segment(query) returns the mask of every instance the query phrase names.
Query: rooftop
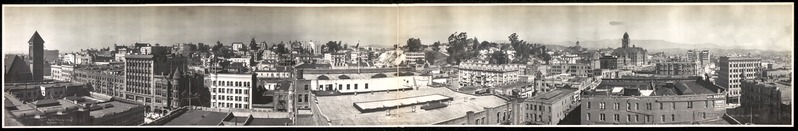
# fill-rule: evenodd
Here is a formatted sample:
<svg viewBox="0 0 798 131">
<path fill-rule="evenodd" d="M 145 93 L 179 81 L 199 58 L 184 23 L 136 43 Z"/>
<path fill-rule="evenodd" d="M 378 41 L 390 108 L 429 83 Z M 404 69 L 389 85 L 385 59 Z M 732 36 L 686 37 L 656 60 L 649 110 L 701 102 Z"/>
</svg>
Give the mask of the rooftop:
<svg viewBox="0 0 798 131">
<path fill-rule="evenodd" d="M 556 90 L 550 91 L 540 95 L 538 95 L 534 97 L 526 99 L 526 101 L 539 101 L 545 103 L 553 103 L 565 97 L 569 96 L 573 96 L 573 93 L 577 91 L 578 91 L 578 89 L 568 88 L 557 88 Z"/>
<path fill-rule="evenodd" d="M 129 110 L 132 108 L 140 106 L 138 105 L 116 101 L 112 101 L 110 102 L 102 103 L 94 105 L 94 107 L 102 107 L 102 109 L 101 109 L 90 111 L 90 116 L 95 117 L 93 118 L 98 118 L 102 117 L 106 115 L 124 112 Z"/>
<path fill-rule="evenodd" d="M 725 89 L 718 86 L 693 79 L 687 78 L 678 78 L 662 79 L 650 78 L 648 79 L 604 79 L 592 92 L 593 95 L 602 95 L 613 94 L 609 92 L 619 93 L 619 89 L 625 90 L 630 89 L 640 91 L 644 96 L 648 95 L 645 91 L 654 91 L 649 95 L 656 96 L 679 95 L 715 94 L 723 92 Z"/>
<path fill-rule="evenodd" d="M 293 121 L 291 119 L 287 118 L 255 118 L 251 120 L 251 122 L 247 125 L 251 126 L 255 126 L 272 125 L 276 126 L 279 125 L 286 125 L 286 123 L 293 123 Z"/>
<path fill-rule="evenodd" d="M 216 126 L 220 124 L 228 115 L 232 115 L 232 113 L 225 113 L 208 111 L 198 110 L 187 110 L 187 111 L 176 118 L 175 118 L 164 125 L 197 125 Z"/>
<path fill-rule="evenodd" d="M 495 107 L 505 105 L 507 101 L 495 96 L 477 96 L 459 93 L 450 90 L 446 88 L 438 88 L 422 87 L 418 90 L 383 92 L 368 93 L 353 95 L 329 96 L 324 96 L 318 100 L 318 105 L 322 116 L 327 118 L 335 125 L 422 125 L 433 124 L 465 116 L 466 112 L 471 111 L 479 112 L 484 110 L 484 107 Z M 355 103 L 371 101 L 390 100 L 398 98 L 403 98 L 430 95 L 436 94 L 450 97 L 454 100 L 448 102 L 450 106 L 432 110 L 424 110 L 417 108 L 414 113 L 411 107 L 405 107 L 395 108 L 390 111 L 391 115 L 387 117 L 385 111 L 362 113 L 352 104 Z"/>
</svg>

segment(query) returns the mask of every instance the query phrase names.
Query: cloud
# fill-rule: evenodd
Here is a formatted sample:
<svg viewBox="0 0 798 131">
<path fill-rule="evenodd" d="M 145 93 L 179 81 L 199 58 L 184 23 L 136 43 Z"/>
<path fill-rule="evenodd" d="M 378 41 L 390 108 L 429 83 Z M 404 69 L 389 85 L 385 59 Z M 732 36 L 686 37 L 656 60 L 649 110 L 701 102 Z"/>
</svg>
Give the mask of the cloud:
<svg viewBox="0 0 798 131">
<path fill-rule="evenodd" d="M 616 21 L 612 21 L 608 24 L 613 25 L 624 25 L 624 23 L 622 22 Z"/>
</svg>

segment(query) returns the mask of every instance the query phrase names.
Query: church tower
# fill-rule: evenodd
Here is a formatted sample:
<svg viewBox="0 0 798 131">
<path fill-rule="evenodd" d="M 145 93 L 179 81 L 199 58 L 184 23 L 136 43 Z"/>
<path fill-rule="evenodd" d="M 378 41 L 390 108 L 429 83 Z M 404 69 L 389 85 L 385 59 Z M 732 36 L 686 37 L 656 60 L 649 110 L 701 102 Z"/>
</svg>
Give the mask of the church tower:
<svg viewBox="0 0 798 131">
<path fill-rule="evenodd" d="M 628 48 L 629 46 L 628 47 L 629 43 L 629 37 L 628 33 L 625 32 L 623 36 L 622 43 L 622 48 Z"/>
<path fill-rule="evenodd" d="M 32 72 L 34 81 L 39 81 L 43 80 L 43 76 L 44 72 L 43 71 L 44 66 L 43 60 L 44 62 L 43 55 L 43 46 L 44 42 L 40 35 L 39 35 L 37 31 L 36 31 L 30 39 L 28 43 L 29 43 L 29 54 L 28 52 L 29 57 L 33 60 Z"/>
</svg>

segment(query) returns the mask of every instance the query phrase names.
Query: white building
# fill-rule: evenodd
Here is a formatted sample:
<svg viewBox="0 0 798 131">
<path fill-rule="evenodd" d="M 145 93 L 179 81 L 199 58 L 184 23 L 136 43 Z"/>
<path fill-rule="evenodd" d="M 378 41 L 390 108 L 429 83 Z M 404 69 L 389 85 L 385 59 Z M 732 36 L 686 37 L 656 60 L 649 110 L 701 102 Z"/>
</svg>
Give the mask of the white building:
<svg viewBox="0 0 798 131">
<path fill-rule="evenodd" d="M 233 42 L 232 45 L 232 49 L 235 51 L 242 51 L 244 46 L 245 45 L 241 42 Z"/>
<path fill-rule="evenodd" d="M 461 87 L 470 86 L 486 86 L 490 87 L 509 84 L 519 81 L 519 75 L 522 75 L 525 67 L 526 66 L 515 64 L 497 65 L 491 64 L 465 63 L 461 63 L 458 67 L 459 84 Z"/>
<path fill-rule="evenodd" d="M 251 98 L 253 84 L 252 79 L 252 74 L 211 74 L 205 79 L 211 83 L 210 89 L 211 95 L 211 107 L 214 108 L 252 109 L 252 96 Z"/>
<path fill-rule="evenodd" d="M 228 58 L 227 60 L 231 61 L 231 63 L 242 63 L 245 65 L 243 66 L 249 67 L 250 65 L 250 58 L 248 57 L 244 57 L 240 58 Z"/>
<path fill-rule="evenodd" d="M 76 59 L 76 55 L 73 53 L 68 53 L 64 54 L 61 55 L 63 55 L 62 58 L 62 62 L 66 63 L 67 64 L 75 64 L 77 60 Z"/>
<path fill-rule="evenodd" d="M 53 80 L 64 81 L 68 81 L 66 82 L 72 81 L 72 75 L 74 72 L 74 66 L 70 65 L 51 65 L 51 72 L 52 78 Z"/>
<path fill-rule="evenodd" d="M 407 63 L 409 65 L 422 65 L 426 63 L 416 63 L 419 61 L 426 61 L 425 58 L 425 53 L 423 52 L 404 52 L 405 56 L 405 63 Z"/>
</svg>

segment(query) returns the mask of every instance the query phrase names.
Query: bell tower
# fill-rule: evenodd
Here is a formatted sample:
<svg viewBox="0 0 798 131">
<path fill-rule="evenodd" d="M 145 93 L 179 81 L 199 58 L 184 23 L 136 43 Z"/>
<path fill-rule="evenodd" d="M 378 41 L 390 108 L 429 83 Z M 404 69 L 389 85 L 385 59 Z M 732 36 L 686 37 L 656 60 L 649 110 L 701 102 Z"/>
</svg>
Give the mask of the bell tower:
<svg viewBox="0 0 798 131">
<path fill-rule="evenodd" d="M 29 58 L 33 60 L 32 72 L 34 81 L 39 81 L 43 80 L 43 70 L 44 66 L 43 59 L 43 46 L 44 42 L 40 35 L 39 35 L 37 31 L 36 31 L 30 39 L 28 43 L 29 43 L 29 54 L 28 52 Z"/>
<path fill-rule="evenodd" d="M 629 37 L 628 33 L 625 32 L 623 36 L 622 43 L 622 48 L 628 48 L 629 46 Z"/>
</svg>

